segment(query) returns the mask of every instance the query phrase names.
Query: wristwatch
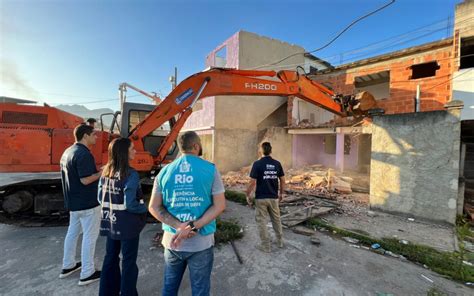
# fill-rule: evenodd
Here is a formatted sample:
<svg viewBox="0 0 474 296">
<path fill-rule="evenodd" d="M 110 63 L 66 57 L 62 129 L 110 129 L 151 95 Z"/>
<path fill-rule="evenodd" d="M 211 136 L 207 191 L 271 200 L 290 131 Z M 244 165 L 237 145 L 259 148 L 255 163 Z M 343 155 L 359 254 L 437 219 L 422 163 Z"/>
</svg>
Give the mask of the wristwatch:
<svg viewBox="0 0 474 296">
<path fill-rule="evenodd" d="M 190 221 L 186 224 L 191 227 L 191 231 L 196 232 L 198 232 L 198 229 L 195 227 L 194 222 L 195 221 Z"/>
</svg>

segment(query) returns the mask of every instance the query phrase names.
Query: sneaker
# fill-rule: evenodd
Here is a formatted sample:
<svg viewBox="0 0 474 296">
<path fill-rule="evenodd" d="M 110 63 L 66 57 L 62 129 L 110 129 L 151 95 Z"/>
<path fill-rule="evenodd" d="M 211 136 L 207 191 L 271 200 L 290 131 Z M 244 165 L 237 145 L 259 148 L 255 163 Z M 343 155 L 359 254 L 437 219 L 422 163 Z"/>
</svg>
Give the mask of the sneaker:
<svg viewBox="0 0 474 296">
<path fill-rule="evenodd" d="M 80 279 L 78 285 L 81 286 L 87 285 L 97 281 L 100 280 L 101 272 L 102 271 L 95 271 L 92 275 L 84 279 Z"/>
<path fill-rule="evenodd" d="M 270 253 L 271 253 L 271 249 L 270 247 L 266 247 L 260 244 L 259 244 L 254 247 L 263 252 Z"/>
<path fill-rule="evenodd" d="M 62 269 L 62 270 L 59 276 L 60 279 L 64 278 L 81 269 L 81 262 L 78 262 L 73 268 L 67 269 Z"/>
</svg>

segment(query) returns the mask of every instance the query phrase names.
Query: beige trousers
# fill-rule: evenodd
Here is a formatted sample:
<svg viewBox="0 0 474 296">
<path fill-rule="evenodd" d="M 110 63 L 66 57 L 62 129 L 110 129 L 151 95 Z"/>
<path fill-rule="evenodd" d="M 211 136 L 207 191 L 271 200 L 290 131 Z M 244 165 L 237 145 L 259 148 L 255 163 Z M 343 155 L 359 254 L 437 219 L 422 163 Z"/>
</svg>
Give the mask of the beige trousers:
<svg viewBox="0 0 474 296">
<path fill-rule="evenodd" d="M 282 238 L 282 226 L 280 218 L 280 212 L 278 199 L 255 199 L 256 213 L 256 221 L 261 241 L 261 244 L 265 247 L 270 247 L 271 243 L 268 233 L 266 225 L 269 216 L 272 223 L 273 228 L 276 234 L 276 239 L 281 242 Z"/>
</svg>

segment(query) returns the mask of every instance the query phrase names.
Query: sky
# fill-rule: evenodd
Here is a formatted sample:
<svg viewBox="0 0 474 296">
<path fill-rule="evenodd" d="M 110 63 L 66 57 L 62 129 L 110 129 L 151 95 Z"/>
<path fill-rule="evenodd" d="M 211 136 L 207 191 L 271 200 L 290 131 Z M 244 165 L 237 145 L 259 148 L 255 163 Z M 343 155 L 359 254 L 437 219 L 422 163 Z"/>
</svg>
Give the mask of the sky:
<svg viewBox="0 0 474 296">
<path fill-rule="evenodd" d="M 178 82 L 190 75 L 205 69 L 205 56 L 240 29 L 301 46 L 309 51 L 324 45 L 354 20 L 390 2 L 390 0 L 252 0 L 158 0 L 154 1 L 134 0 L 81 0 L 0 0 L 0 95 L 35 100 L 53 105 L 64 104 L 81 104 L 90 109 L 103 108 L 118 109 L 118 85 L 124 81 L 145 90 L 166 96 L 172 88 L 168 77 L 174 73 L 174 67 L 178 67 Z M 396 0 L 394 4 L 356 24 L 325 49 L 313 54 L 335 65 L 445 38 L 451 36 L 455 5 L 462 0 Z M 129 91 L 130 101 L 145 103 L 151 103 L 148 99 Z"/>
</svg>

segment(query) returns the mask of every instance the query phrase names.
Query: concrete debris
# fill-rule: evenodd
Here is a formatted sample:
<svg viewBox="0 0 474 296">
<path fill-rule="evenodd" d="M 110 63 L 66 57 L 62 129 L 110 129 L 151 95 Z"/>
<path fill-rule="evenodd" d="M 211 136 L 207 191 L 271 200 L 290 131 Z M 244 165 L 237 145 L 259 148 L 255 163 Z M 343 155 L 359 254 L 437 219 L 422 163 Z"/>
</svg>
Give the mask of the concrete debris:
<svg viewBox="0 0 474 296">
<path fill-rule="evenodd" d="M 308 165 L 300 168 L 290 169 L 286 171 L 287 189 L 291 191 L 296 191 L 304 194 L 323 195 L 329 198 L 336 199 L 337 196 L 342 195 L 349 194 L 355 191 L 364 193 L 368 193 L 369 189 L 369 176 L 366 174 L 348 171 L 342 174 L 332 169 L 328 169 L 321 165 L 317 164 L 313 165 Z M 247 166 L 242 168 L 238 171 L 232 171 L 222 176 L 224 184 L 228 187 L 232 187 L 240 185 L 246 185 L 250 182 L 249 174 L 251 167 Z"/>
<path fill-rule="evenodd" d="M 223 181 L 226 186 L 245 185 L 246 185 L 250 182 L 250 178 L 249 176 L 251 168 L 250 166 L 242 167 L 239 171 L 235 172 L 236 171 L 231 171 L 226 174 L 222 176 Z"/>
</svg>

